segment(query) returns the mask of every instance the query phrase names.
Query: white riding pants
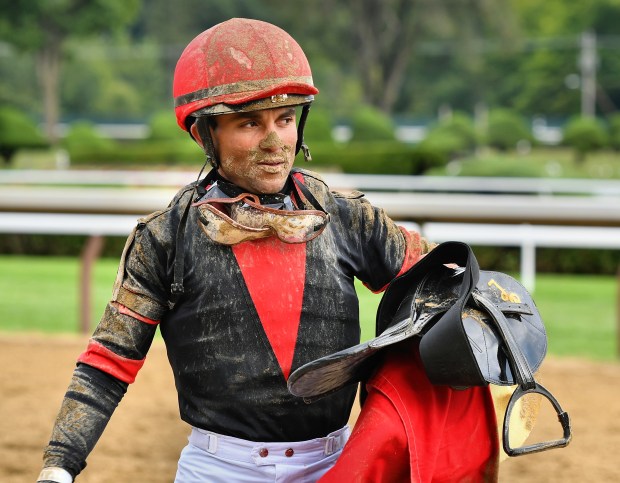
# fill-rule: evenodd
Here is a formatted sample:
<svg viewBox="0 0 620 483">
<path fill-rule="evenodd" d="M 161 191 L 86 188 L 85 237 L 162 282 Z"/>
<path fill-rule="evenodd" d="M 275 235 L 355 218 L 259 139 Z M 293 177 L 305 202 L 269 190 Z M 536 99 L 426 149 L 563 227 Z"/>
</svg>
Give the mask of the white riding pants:
<svg viewBox="0 0 620 483">
<path fill-rule="evenodd" d="M 315 482 L 334 465 L 350 434 L 349 426 L 345 427 L 322 438 L 298 442 L 259 443 L 217 434 L 192 427 L 188 445 L 182 450 L 174 483 L 229 483 L 233 482 L 254 483 L 310 483 Z"/>
</svg>

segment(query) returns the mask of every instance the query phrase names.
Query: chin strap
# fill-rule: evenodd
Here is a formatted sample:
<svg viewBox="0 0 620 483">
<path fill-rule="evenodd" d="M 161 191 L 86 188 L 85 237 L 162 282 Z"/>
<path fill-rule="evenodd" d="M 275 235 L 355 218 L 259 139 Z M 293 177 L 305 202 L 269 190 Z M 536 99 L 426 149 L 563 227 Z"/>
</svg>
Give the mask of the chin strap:
<svg viewBox="0 0 620 483">
<path fill-rule="evenodd" d="M 211 133 L 209 126 L 208 118 L 197 118 L 196 122 L 199 135 L 203 144 L 203 150 L 206 156 L 206 160 L 212 167 L 217 169 L 219 164 L 216 156 L 215 151 L 214 145 Z"/>
<path fill-rule="evenodd" d="M 299 121 L 298 128 L 297 127 L 298 137 L 296 147 L 295 154 L 298 154 L 301 149 L 306 162 L 311 161 L 312 159 L 309 148 L 304 141 L 304 129 L 310 108 L 310 103 L 303 106 Z"/>
</svg>

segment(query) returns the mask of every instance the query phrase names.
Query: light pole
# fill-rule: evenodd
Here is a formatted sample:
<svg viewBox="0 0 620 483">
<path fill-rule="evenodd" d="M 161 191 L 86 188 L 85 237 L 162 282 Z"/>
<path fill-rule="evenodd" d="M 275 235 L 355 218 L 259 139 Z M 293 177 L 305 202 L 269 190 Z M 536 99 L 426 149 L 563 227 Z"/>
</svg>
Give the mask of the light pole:
<svg viewBox="0 0 620 483">
<path fill-rule="evenodd" d="M 595 117 L 596 101 L 596 73 L 598 61 L 596 46 L 596 35 L 592 32 L 583 32 L 581 36 L 580 45 L 580 55 L 579 62 L 581 82 L 581 113 L 583 117 Z"/>
</svg>

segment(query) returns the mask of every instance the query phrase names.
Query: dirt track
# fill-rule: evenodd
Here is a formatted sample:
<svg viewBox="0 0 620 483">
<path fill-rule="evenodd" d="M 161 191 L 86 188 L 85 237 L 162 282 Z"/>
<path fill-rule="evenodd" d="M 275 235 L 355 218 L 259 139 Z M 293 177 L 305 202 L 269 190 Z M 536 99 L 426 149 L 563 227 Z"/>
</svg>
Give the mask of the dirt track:
<svg viewBox="0 0 620 483">
<path fill-rule="evenodd" d="M 620 399 L 620 364 L 602 364 L 579 360 L 549 358 L 544 364 L 544 383 L 558 398 L 573 419 L 574 439 L 568 448 L 508 460 L 501 465 L 500 482 L 607 482 L 620 481 Z M 76 337 L 49 337 L 0 334 L 0 363 L 3 370 L 0 374 L 0 481 L 7 483 L 34 482 L 40 469 L 41 455 L 50 433 L 52 423 L 69 380 L 75 359 L 85 345 L 87 339 Z M 89 460 L 89 465 L 79 478 L 78 482 L 169 482 L 173 480 L 178 454 L 185 444 L 188 428 L 179 420 L 174 387 L 163 344 L 155 343 L 145 365 L 136 382 L 129 391 Z M 545 436 L 559 437 L 559 424 L 544 411 L 535 429 Z"/>
</svg>

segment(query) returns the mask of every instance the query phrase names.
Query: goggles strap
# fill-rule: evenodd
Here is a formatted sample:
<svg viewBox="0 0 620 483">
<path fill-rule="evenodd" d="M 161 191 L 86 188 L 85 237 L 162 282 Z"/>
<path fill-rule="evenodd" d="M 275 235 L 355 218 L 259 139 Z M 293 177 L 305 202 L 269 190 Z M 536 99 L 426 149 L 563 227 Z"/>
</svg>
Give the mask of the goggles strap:
<svg viewBox="0 0 620 483">
<path fill-rule="evenodd" d="M 297 199 L 298 203 L 300 203 L 300 207 L 304 204 L 299 194 L 299 190 L 309 203 L 316 209 L 328 215 L 327 211 L 326 211 L 314 196 L 303 183 L 298 180 L 294 175 L 289 176 L 293 181 L 294 184 L 297 189 L 293 190 L 293 192 Z"/>
<path fill-rule="evenodd" d="M 190 197 L 185 207 L 177 228 L 175 244 L 175 254 L 173 262 L 173 281 L 170 289 L 171 301 L 174 305 L 180 296 L 180 295 L 184 293 L 183 281 L 184 275 L 184 268 L 185 262 L 184 258 L 185 248 L 185 230 L 187 218 L 192 201 Z"/>
<path fill-rule="evenodd" d="M 185 259 L 184 255 L 185 251 L 185 231 L 188 214 L 194 198 L 198 199 L 203 196 L 206 191 L 205 186 L 212 183 L 215 178 L 216 169 L 212 169 L 203 180 L 196 181 L 194 195 L 188 201 L 183 212 L 177 228 L 175 244 L 175 253 L 173 261 L 173 281 L 170 288 L 170 293 L 171 301 L 173 305 L 184 292 L 184 288 L 183 283 Z M 206 164 L 205 162 L 198 175 L 199 180 Z"/>
</svg>

